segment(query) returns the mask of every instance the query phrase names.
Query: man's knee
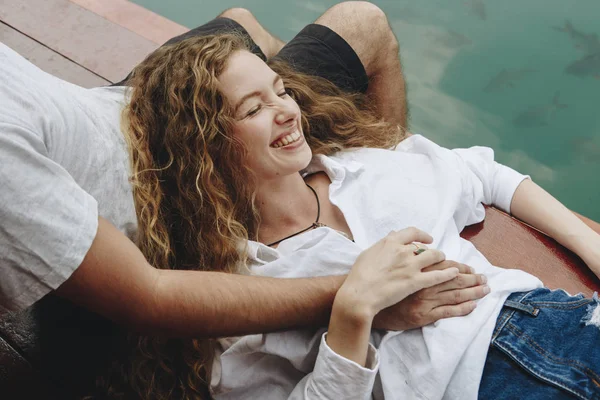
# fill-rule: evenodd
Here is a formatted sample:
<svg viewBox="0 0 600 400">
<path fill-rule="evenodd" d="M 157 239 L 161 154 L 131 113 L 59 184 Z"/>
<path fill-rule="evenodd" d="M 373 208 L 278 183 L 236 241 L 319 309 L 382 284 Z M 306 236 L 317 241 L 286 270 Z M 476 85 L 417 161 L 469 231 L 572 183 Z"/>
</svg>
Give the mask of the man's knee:
<svg viewBox="0 0 600 400">
<path fill-rule="evenodd" d="M 376 5 L 367 1 L 344 1 L 332 6 L 330 10 L 345 15 L 357 14 L 362 16 L 366 21 L 378 23 L 383 22 L 387 22 L 387 18 L 384 12 Z"/>
<path fill-rule="evenodd" d="M 338 4 L 342 8 L 347 7 L 356 10 L 352 13 L 359 17 L 354 23 L 359 32 L 364 34 L 368 38 L 377 43 L 372 43 L 375 47 L 389 49 L 398 51 L 398 42 L 392 30 L 385 12 L 375 4 L 365 1 L 349 1 Z"/>
<path fill-rule="evenodd" d="M 223 17 L 232 19 L 241 24 L 241 22 L 251 19 L 256 20 L 252 14 L 249 10 L 239 7 L 235 7 L 226 10 L 219 15 L 219 17 Z"/>
<path fill-rule="evenodd" d="M 366 1 L 346 1 L 335 5 L 319 18 L 316 23 L 328 26 L 342 36 L 355 50 L 365 65 L 366 70 L 372 69 L 367 64 L 380 65 L 390 59 L 398 57 L 399 45 L 384 11 L 374 4 Z"/>
</svg>

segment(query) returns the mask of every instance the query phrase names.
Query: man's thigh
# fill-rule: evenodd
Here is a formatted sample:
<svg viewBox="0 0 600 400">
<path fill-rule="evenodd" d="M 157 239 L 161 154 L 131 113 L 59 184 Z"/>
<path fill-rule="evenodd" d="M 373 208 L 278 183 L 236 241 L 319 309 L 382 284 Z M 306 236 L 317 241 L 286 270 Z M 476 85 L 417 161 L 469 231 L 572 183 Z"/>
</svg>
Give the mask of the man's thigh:
<svg viewBox="0 0 600 400">
<path fill-rule="evenodd" d="M 231 19 L 222 17 L 218 17 L 200 26 L 182 34 L 172 38 L 162 45 L 161 47 L 174 44 L 190 38 L 202 36 L 231 33 L 236 33 L 245 37 L 246 37 L 250 47 L 250 51 L 259 56 L 262 60 L 266 61 L 266 57 L 258 45 L 254 42 L 249 34 L 244 27 L 237 22 Z M 125 79 L 111 86 L 120 86 L 127 85 L 127 81 L 131 75 L 131 72 Z"/>
<path fill-rule="evenodd" d="M 173 38 L 167 41 L 163 46 L 177 43 L 186 39 L 194 37 L 230 33 L 237 33 L 247 38 L 251 46 L 250 51 L 266 61 L 266 57 L 260 48 L 252 39 L 252 38 L 245 28 L 237 22 L 232 19 L 224 17 L 218 17 L 200 26 Z"/>
<path fill-rule="evenodd" d="M 339 35 L 328 27 L 317 24 L 310 24 L 301 31 L 272 58 L 285 61 L 298 71 L 306 74 L 318 76 L 327 79 L 342 89 L 349 92 L 366 92 L 368 85 L 368 78 L 364 67 L 354 49 Z"/>
<path fill-rule="evenodd" d="M 368 86 L 368 79 L 364 68 L 358 56 L 351 46 L 338 34 L 326 26 L 314 24 L 309 24 L 289 42 L 288 42 L 274 58 L 285 61 L 300 72 L 325 78 L 344 90 L 351 92 L 365 92 Z M 193 37 L 236 32 L 246 37 L 251 46 L 250 50 L 262 59 L 266 60 L 265 56 L 258 45 L 254 42 L 248 32 L 238 23 L 232 19 L 220 17 L 212 20 L 207 23 L 169 40 L 163 46 L 173 44 Z M 113 84 L 113 86 L 121 86 L 126 84 L 129 75 L 123 81 Z"/>
<path fill-rule="evenodd" d="M 290 41 L 286 44 L 274 58 L 285 61 L 300 72 L 325 78 L 344 90 L 351 92 L 366 92 L 368 81 L 366 72 L 360 59 L 352 47 L 338 34 L 328 27 L 317 24 L 309 24 Z M 231 32 L 235 31 L 247 37 L 252 46 L 251 51 L 266 61 L 265 55 L 244 28 L 234 20 L 226 18 L 218 18 L 210 22 L 172 39 L 164 44 L 172 44 L 190 37 Z"/>
</svg>

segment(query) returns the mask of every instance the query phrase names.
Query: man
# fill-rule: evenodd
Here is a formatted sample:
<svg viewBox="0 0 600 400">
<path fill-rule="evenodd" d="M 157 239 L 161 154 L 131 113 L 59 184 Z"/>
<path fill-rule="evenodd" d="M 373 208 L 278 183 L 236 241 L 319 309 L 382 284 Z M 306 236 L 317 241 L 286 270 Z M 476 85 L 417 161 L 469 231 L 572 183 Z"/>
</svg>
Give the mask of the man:
<svg viewBox="0 0 600 400">
<path fill-rule="evenodd" d="M 119 87 L 84 90 L 45 74 L 5 47 L 0 46 L 0 97 L 0 180 L 4 186 L 0 194 L 0 266 L 4 278 L 0 282 L 0 312 L 21 310 L 51 291 L 79 305 L 138 331 L 183 336 L 228 336 L 323 324 L 327 321 L 334 297 L 345 277 L 330 277 L 307 279 L 274 279 L 194 271 L 156 270 L 149 265 L 135 245 L 136 219 L 128 176 L 129 166 L 127 147 L 118 126 L 124 89 Z M 286 45 L 269 35 L 247 11 L 239 9 L 228 10 L 217 19 L 184 35 L 206 34 L 233 29 L 249 35 L 257 45 L 254 50 L 265 58 L 282 57 L 301 71 L 321 75 L 349 91 L 364 91 L 374 101 L 382 117 L 406 127 L 404 82 L 398 57 L 398 44 L 382 11 L 368 2 L 347 2 L 334 6 Z M 431 288 L 416 294 L 378 316 L 379 328 L 406 329 L 422 326 L 440 318 L 468 314 L 473 308 L 472 300 L 483 296 L 482 277 L 469 274 L 467 266 L 459 266 L 464 273 L 450 286 Z M 366 250 L 357 262 L 370 263 L 386 261 L 392 266 L 407 257 L 397 251 L 399 245 L 428 240 L 428 236 L 414 228 L 390 235 L 383 241 Z M 453 263 L 443 262 L 430 268 L 447 268 Z"/>
</svg>

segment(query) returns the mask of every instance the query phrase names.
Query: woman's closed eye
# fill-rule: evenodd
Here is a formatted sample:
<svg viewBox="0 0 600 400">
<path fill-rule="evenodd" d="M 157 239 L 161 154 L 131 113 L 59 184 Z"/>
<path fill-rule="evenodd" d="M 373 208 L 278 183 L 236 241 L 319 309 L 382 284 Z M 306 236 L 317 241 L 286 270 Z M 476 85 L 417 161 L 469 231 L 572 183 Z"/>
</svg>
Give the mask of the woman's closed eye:
<svg viewBox="0 0 600 400">
<path fill-rule="evenodd" d="M 251 109 L 246 113 L 245 117 L 251 117 L 255 115 L 262 109 L 262 105 L 257 105 Z M 288 96 L 289 96 L 289 92 L 286 90 L 281 91 L 283 92 L 278 93 L 278 95 L 280 98 L 284 98 Z"/>
<path fill-rule="evenodd" d="M 262 107 L 263 106 L 259 105 L 255 107 L 254 107 L 246 113 L 245 117 L 251 117 L 258 113 Z"/>
</svg>

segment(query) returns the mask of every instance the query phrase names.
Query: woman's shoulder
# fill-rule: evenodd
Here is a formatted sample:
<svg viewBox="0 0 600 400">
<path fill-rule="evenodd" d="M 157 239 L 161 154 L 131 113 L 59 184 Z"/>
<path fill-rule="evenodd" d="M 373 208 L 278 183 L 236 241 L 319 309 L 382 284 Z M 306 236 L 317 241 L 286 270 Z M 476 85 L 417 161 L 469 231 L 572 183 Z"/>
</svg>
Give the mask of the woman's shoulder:
<svg viewBox="0 0 600 400">
<path fill-rule="evenodd" d="M 411 135 L 396 145 L 392 150 L 397 152 L 418 153 L 441 151 L 448 151 L 448 149 L 439 145 L 433 141 L 424 136 L 420 134 L 409 134 Z"/>
<path fill-rule="evenodd" d="M 373 158 L 377 159 L 384 158 L 395 158 L 399 156 L 403 153 L 414 154 L 429 154 L 429 153 L 447 150 L 419 134 L 414 134 L 405 139 L 392 148 L 377 148 L 365 147 L 345 149 L 337 152 L 330 157 L 342 162 L 347 160 L 358 161 L 367 160 Z"/>
</svg>

